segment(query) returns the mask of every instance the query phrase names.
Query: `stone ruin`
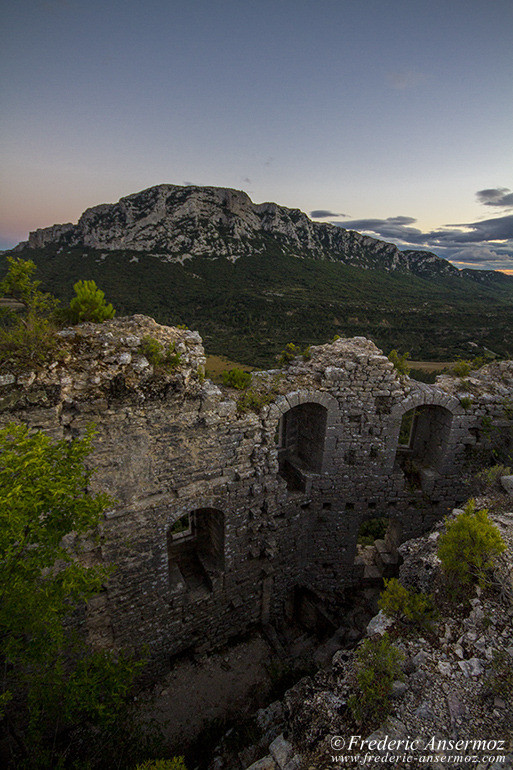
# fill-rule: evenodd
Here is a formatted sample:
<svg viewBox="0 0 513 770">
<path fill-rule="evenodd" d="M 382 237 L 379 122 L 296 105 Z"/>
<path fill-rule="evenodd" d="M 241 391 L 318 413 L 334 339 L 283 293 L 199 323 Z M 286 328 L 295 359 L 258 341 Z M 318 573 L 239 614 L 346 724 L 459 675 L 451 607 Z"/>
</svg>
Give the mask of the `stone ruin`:
<svg viewBox="0 0 513 770">
<path fill-rule="evenodd" d="M 370 340 L 358 337 L 311 348 L 310 359 L 296 358 L 287 369 L 253 373 L 252 392 L 260 398 L 260 412 L 241 410 L 241 391 L 217 386 L 204 377 L 205 355 L 198 332 L 162 326 L 141 315 L 95 324 L 84 324 L 60 332 L 62 349 L 57 360 L 42 371 L 0 372 L 0 425 L 19 421 L 57 438 L 81 436 L 92 422 L 97 427 L 89 463 L 96 469 L 91 487 L 111 494 L 116 504 L 104 514 L 99 542 L 92 542 L 89 557 L 117 566 L 101 594 L 91 601 L 82 619 L 92 645 L 149 649 L 154 675 L 165 673 L 174 657 L 189 651 L 209 651 L 256 627 L 271 627 L 293 617 L 303 596 L 333 607 L 343 592 L 361 586 L 370 568 L 357 555 L 357 538 L 363 520 L 386 516 L 390 521 L 385 551 L 430 529 L 434 523 L 469 496 L 461 476 L 469 460 L 487 452 L 495 440 L 512 443 L 513 361 L 493 363 L 463 379 L 440 375 L 432 386 L 401 376 Z M 141 350 L 141 341 L 148 336 L 180 353 L 179 365 L 168 371 L 152 366 Z"/>
</svg>

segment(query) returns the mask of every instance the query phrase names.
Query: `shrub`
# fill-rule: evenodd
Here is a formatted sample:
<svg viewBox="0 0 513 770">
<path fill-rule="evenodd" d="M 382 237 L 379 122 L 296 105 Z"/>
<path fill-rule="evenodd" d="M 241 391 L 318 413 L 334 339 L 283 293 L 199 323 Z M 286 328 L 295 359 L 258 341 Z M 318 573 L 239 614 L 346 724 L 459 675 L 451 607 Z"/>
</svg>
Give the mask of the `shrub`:
<svg viewBox="0 0 513 770">
<path fill-rule="evenodd" d="M 497 528 L 490 520 L 486 509 L 476 510 L 475 501 L 470 499 L 462 512 L 453 520 L 446 522 L 446 529 L 439 539 L 438 555 L 451 588 L 457 593 L 477 581 L 481 587 L 485 587 L 489 582 L 489 574 L 493 567 L 497 556 L 505 550 L 505 544 Z"/>
<path fill-rule="evenodd" d="M 115 311 L 112 305 L 105 302 L 105 297 L 104 292 L 97 287 L 94 280 L 85 281 L 79 280 L 73 287 L 76 295 L 70 302 L 69 308 L 66 313 L 67 319 L 72 323 L 92 322 L 99 323 L 112 318 L 115 316 Z"/>
<path fill-rule="evenodd" d="M 58 302 L 53 296 L 40 290 L 41 281 L 31 279 L 36 267 L 33 261 L 20 259 L 8 256 L 9 270 L 0 284 L 0 295 L 15 299 L 22 308 L 19 312 L 5 307 L 1 310 L 2 323 L 0 330 L 0 360 L 23 366 L 40 366 L 50 355 L 55 354 L 58 347 L 58 340 L 55 335 L 54 318 L 57 310 Z"/>
<path fill-rule="evenodd" d="M 513 668 L 511 664 L 511 657 L 506 650 L 493 650 L 493 656 L 491 664 L 491 669 L 485 681 L 492 694 L 505 699 L 509 699 L 513 694 Z"/>
<path fill-rule="evenodd" d="M 459 398 L 461 406 L 466 410 L 470 408 L 472 406 L 473 402 L 472 398 L 466 396 Z"/>
<path fill-rule="evenodd" d="M 280 367 L 286 366 L 292 362 L 297 356 L 302 356 L 303 360 L 307 361 L 311 359 L 311 347 L 307 346 L 302 350 L 299 346 L 292 343 L 288 343 L 285 348 L 278 357 L 277 360 Z"/>
<path fill-rule="evenodd" d="M 361 646 L 355 656 L 355 669 L 358 692 L 349 697 L 348 704 L 355 720 L 359 724 L 380 724 L 388 715 L 390 708 L 390 695 L 392 683 L 401 676 L 401 663 L 404 656 L 390 641 L 386 632 L 382 637 L 374 639 L 367 639 Z"/>
<path fill-rule="evenodd" d="M 500 478 L 511 474 L 511 467 L 500 464 L 497 464 L 480 471 L 475 474 L 474 478 L 477 483 L 480 493 L 489 492 L 500 489 Z"/>
<path fill-rule="evenodd" d="M 237 409 L 239 413 L 245 413 L 249 411 L 253 411 L 257 413 L 265 406 L 272 402 L 276 396 L 276 392 L 265 392 L 261 393 L 253 389 L 248 388 L 237 400 Z"/>
<path fill-rule="evenodd" d="M 471 362 L 467 360 L 459 359 L 453 366 L 451 371 L 455 376 L 460 377 L 464 377 L 468 376 L 471 370 L 472 366 Z"/>
<path fill-rule="evenodd" d="M 431 630 L 432 622 L 436 619 L 437 613 L 431 595 L 420 592 L 411 591 L 405 587 L 396 579 L 385 580 L 385 589 L 380 596 L 378 604 L 386 615 L 407 624 L 414 625 L 422 629 Z"/>
<path fill-rule="evenodd" d="M 175 344 L 174 342 L 165 349 L 161 342 L 149 335 L 142 338 L 139 349 L 140 353 L 146 357 L 148 361 L 154 368 L 168 371 L 179 365 L 181 358 L 179 353 L 175 352 Z"/>
<path fill-rule="evenodd" d="M 367 520 L 363 522 L 360 528 L 358 538 L 358 543 L 361 545 L 372 545 L 376 539 L 381 539 L 385 536 L 389 523 L 389 519 L 385 517 L 375 517 Z"/>
<path fill-rule="evenodd" d="M 389 353 L 388 358 L 393 364 L 398 373 L 402 375 L 408 375 L 410 371 L 410 367 L 408 363 L 407 364 L 407 359 L 410 358 L 410 353 L 408 352 L 404 354 L 399 354 L 397 350 L 394 349 Z"/>
<path fill-rule="evenodd" d="M 236 389 L 243 390 L 249 386 L 251 382 L 251 373 L 238 368 L 234 368 L 222 372 L 222 380 L 224 385 L 228 387 L 232 387 Z"/>
<path fill-rule="evenodd" d="M 292 362 L 294 358 L 300 355 L 301 351 L 300 347 L 292 343 L 288 343 L 285 348 L 281 353 L 278 358 L 278 366 L 285 366 Z"/>
</svg>

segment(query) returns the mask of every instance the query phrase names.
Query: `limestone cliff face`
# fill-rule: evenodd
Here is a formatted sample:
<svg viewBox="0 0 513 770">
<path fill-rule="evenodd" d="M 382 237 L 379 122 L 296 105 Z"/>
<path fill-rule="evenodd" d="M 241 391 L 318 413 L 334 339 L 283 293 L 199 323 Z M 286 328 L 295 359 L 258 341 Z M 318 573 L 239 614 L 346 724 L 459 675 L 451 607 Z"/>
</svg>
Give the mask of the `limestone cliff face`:
<svg viewBox="0 0 513 770">
<path fill-rule="evenodd" d="M 300 258 L 336 260 L 362 268 L 409 272 L 421 275 L 459 275 L 459 271 L 448 262 L 428 252 L 402 252 L 395 246 L 331 224 L 313 222 L 299 209 L 291 209 L 272 203 L 254 204 L 244 191 L 212 187 L 179 186 L 163 184 L 123 198 L 116 204 L 103 204 L 86 210 L 76 225 L 56 225 L 30 233 L 29 240 L 18 247 L 39 248 L 52 245 L 110 250 L 126 249 L 156 254 L 168 261 L 180 261 L 196 256 L 237 260 L 240 256 L 259 253 L 272 246 Z"/>
</svg>

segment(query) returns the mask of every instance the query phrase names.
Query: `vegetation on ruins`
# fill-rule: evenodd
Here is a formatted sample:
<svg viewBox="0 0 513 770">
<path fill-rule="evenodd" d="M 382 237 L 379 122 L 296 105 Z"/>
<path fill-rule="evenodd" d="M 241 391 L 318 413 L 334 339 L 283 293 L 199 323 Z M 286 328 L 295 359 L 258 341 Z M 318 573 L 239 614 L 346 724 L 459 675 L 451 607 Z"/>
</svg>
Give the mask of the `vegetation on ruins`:
<svg viewBox="0 0 513 770">
<path fill-rule="evenodd" d="M 97 288 L 94 281 L 78 281 L 74 286 L 76 294 L 68 308 L 60 308 L 58 300 L 49 293 L 41 290 L 42 281 L 32 278 L 37 266 L 33 261 L 7 256 L 8 270 L 0 284 L 0 295 L 4 300 L 0 307 L 0 360 L 7 362 L 14 366 L 40 366 L 52 356 L 58 355 L 59 339 L 55 333 L 63 323 L 78 323 L 84 321 L 100 322 L 114 316 L 115 312 L 111 304 L 106 305 L 103 292 Z"/>
<path fill-rule="evenodd" d="M 397 372 L 402 375 L 408 375 L 410 371 L 410 367 L 407 361 L 410 357 L 410 353 L 408 352 L 401 354 L 395 349 L 392 349 L 388 356 L 388 358 L 392 363 Z"/>
<path fill-rule="evenodd" d="M 414 626 L 422 630 L 432 630 L 432 625 L 437 616 L 437 612 L 431 595 L 411 590 L 402 585 L 395 577 L 384 581 L 385 587 L 378 600 L 378 605 L 388 617 L 394 618 L 407 626 Z"/>
<path fill-rule="evenodd" d="M 309 360 L 311 356 L 309 345 L 303 349 L 299 346 L 293 343 L 288 343 L 277 358 L 278 364 L 281 367 L 288 366 L 296 357 L 301 356 L 305 360 Z"/>
<path fill-rule="evenodd" d="M 456 362 L 452 368 L 452 374 L 458 377 L 467 377 L 471 370 L 472 366 L 471 361 L 461 359 Z"/>
<path fill-rule="evenodd" d="M 272 403 L 276 398 L 279 393 L 279 383 L 281 378 L 281 374 L 277 374 L 272 378 L 271 382 L 256 382 L 254 386 L 245 388 L 237 400 L 237 411 L 242 414 L 252 411 L 258 413 L 266 406 Z"/>
<path fill-rule="evenodd" d="M 115 316 L 115 311 L 112 305 L 105 302 L 105 296 L 104 292 L 98 289 L 94 280 L 84 281 L 81 280 L 74 284 L 74 289 L 76 296 L 71 299 L 69 307 L 66 313 L 67 320 L 71 323 L 75 324 L 85 322 L 93 322 L 100 323 Z"/>
<path fill-rule="evenodd" d="M 146 336 L 142 338 L 139 349 L 140 353 L 146 357 L 148 361 L 154 368 L 169 371 L 179 365 L 181 357 L 179 353 L 175 351 L 175 344 L 174 342 L 166 347 L 158 340 L 150 336 Z"/>
<path fill-rule="evenodd" d="M 221 375 L 223 384 L 228 387 L 231 387 L 239 390 L 243 390 L 249 387 L 252 378 L 251 373 L 238 368 L 235 368 L 223 371 Z"/>
<path fill-rule="evenodd" d="M 37 266 L 30 260 L 23 260 L 8 256 L 9 270 L 0 284 L 0 296 L 14 300 L 18 306 L 12 307 L 3 304 L 0 311 L 0 359 L 9 361 L 14 364 L 25 363 L 34 366 L 42 364 L 50 354 L 55 351 L 58 345 L 55 335 L 56 327 L 55 317 L 58 305 L 58 301 L 48 293 L 40 290 L 41 281 L 31 278 Z"/>
<path fill-rule="evenodd" d="M 101 514 L 111 502 L 107 494 L 87 492 L 91 474 L 85 463 L 93 439 L 91 430 L 83 439 L 53 441 L 41 431 L 31 432 L 26 426 L 11 424 L 0 431 L 0 655 L 3 670 L 0 704 L 14 766 L 32 768 L 63 767 L 110 767 L 147 756 L 154 738 L 138 727 L 129 699 L 134 678 L 142 664 L 127 653 L 90 648 L 78 628 L 87 601 L 100 592 L 111 570 L 94 562 L 95 532 Z"/>
<path fill-rule="evenodd" d="M 354 660 L 356 687 L 356 692 L 351 695 L 348 701 L 348 705 L 355 721 L 358 725 L 375 726 L 383 722 L 390 710 L 390 696 L 393 682 L 402 678 L 401 671 L 401 666 L 404 656 L 391 642 L 386 632 L 383 636 L 366 639 L 356 652 Z"/>
<path fill-rule="evenodd" d="M 503 476 L 509 476 L 512 472 L 511 467 L 500 463 L 478 471 L 474 476 L 473 480 L 481 494 L 501 491 L 500 478 Z"/>
<path fill-rule="evenodd" d="M 456 594 L 477 582 L 482 588 L 490 583 L 490 574 L 496 562 L 497 557 L 504 551 L 506 547 L 498 529 L 489 519 L 487 509 L 477 509 L 475 501 L 471 499 L 467 503 L 463 511 L 452 520 L 446 522 L 446 528 L 439 541 L 438 554 L 451 591 Z"/>
<path fill-rule="evenodd" d="M 275 399 L 277 394 L 276 391 L 259 391 L 248 387 L 237 400 L 237 411 L 240 413 L 244 413 L 252 411 L 258 413 Z"/>
</svg>

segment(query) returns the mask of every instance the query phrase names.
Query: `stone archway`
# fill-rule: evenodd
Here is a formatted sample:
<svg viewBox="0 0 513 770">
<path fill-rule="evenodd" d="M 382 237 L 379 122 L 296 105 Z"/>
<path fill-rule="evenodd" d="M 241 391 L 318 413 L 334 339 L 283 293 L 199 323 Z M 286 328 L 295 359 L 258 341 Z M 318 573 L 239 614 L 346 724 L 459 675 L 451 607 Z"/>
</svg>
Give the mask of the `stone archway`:
<svg viewBox="0 0 513 770">
<path fill-rule="evenodd" d="M 322 473 L 325 466 L 328 431 L 335 421 L 338 410 L 338 404 L 334 398 L 325 393 L 312 393 L 305 391 L 298 391 L 277 400 L 275 405 L 278 409 L 278 419 L 276 431 L 278 464 L 278 473 L 286 481 L 289 491 L 306 491 L 309 487 L 313 477 Z"/>
<path fill-rule="evenodd" d="M 454 449 L 458 440 L 460 424 L 460 417 L 464 411 L 456 398 L 427 388 L 413 393 L 404 401 L 396 405 L 392 411 L 393 424 L 390 433 L 390 470 L 402 470 L 410 485 L 430 494 L 438 477 L 447 471 L 453 461 Z"/>
</svg>

